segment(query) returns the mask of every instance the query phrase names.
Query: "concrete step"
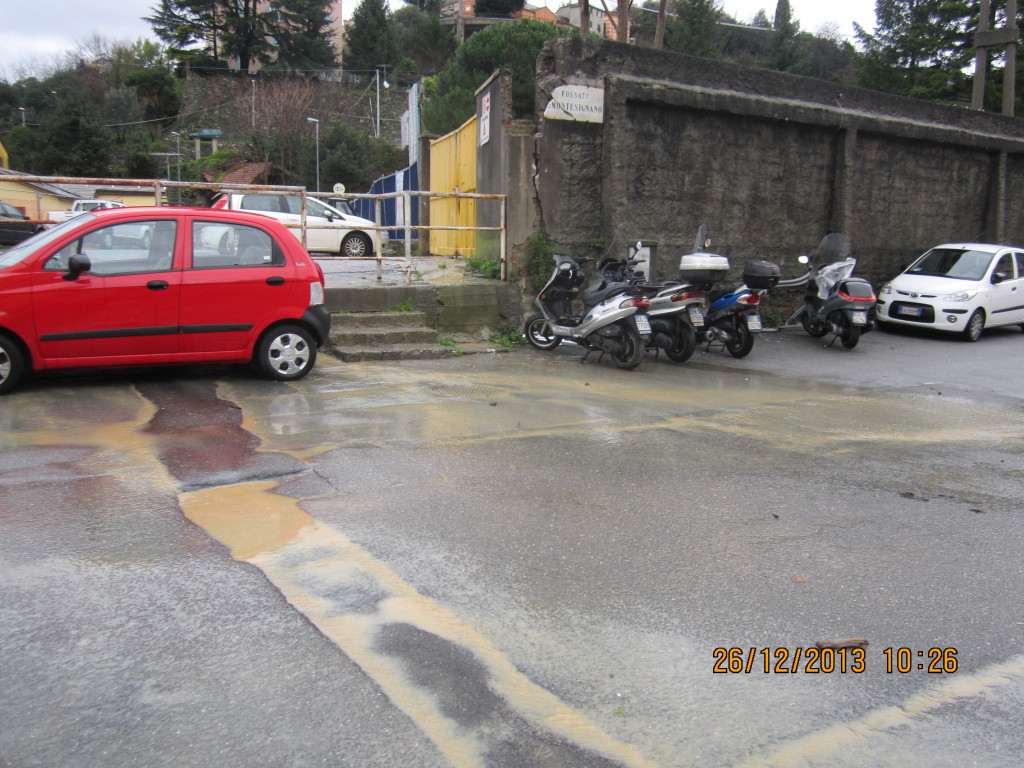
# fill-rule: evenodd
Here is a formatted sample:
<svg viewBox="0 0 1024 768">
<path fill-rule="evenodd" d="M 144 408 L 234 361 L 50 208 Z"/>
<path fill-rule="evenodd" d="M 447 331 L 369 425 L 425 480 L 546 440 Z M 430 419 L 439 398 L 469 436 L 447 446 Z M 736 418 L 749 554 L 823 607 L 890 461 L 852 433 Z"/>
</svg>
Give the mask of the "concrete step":
<svg viewBox="0 0 1024 768">
<path fill-rule="evenodd" d="M 425 312 L 365 312 L 337 313 L 332 315 L 330 338 L 334 346 L 342 348 L 356 346 L 379 346 L 405 344 L 417 344 L 429 347 L 436 345 L 440 335 L 437 330 L 427 326 Z"/>
<path fill-rule="evenodd" d="M 340 312 L 332 314 L 332 327 L 347 330 L 380 328 L 381 327 L 393 328 L 402 327 L 427 327 L 426 313 L 419 311 L 397 312 L 375 311 Z"/>
<path fill-rule="evenodd" d="M 328 351 L 345 362 L 449 358 L 455 355 L 454 350 L 449 347 L 433 344 L 401 343 L 373 345 L 335 345 L 332 338 L 326 346 Z"/>
<path fill-rule="evenodd" d="M 400 327 L 346 328 L 339 329 L 333 326 L 330 336 L 334 344 L 343 346 L 360 345 L 382 345 L 406 343 L 435 344 L 440 335 L 437 330 L 425 327 L 414 327 L 410 326 Z"/>
</svg>

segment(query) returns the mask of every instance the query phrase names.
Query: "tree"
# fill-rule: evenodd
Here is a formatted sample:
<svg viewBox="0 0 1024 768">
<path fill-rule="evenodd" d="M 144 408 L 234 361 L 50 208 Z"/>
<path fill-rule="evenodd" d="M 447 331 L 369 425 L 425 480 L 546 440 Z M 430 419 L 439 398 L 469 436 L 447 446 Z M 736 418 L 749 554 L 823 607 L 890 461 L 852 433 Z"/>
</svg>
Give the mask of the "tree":
<svg viewBox="0 0 1024 768">
<path fill-rule="evenodd" d="M 201 44 L 204 50 L 208 42 L 214 59 L 219 58 L 219 43 L 222 24 L 218 6 L 218 0 L 160 0 L 159 5 L 153 9 L 153 15 L 144 19 L 150 23 L 158 37 L 172 47 L 171 52 L 176 55 L 188 54 L 193 45 Z"/>
<path fill-rule="evenodd" d="M 271 62 L 274 48 L 271 38 L 281 26 L 275 21 L 275 10 L 264 10 L 260 0 L 161 0 L 151 17 L 146 17 L 160 39 L 172 46 L 172 53 L 184 57 L 204 51 L 209 44 L 215 58 L 237 57 L 240 70 L 247 71 L 253 62 Z M 191 48 L 197 44 L 201 46 L 198 50 Z"/>
<path fill-rule="evenodd" d="M 275 35 L 278 43 L 277 66 L 297 70 L 321 70 L 337 68 L 337 55 L 330 37 L 331 21 L 330 0 L 284 0 L 280 3 L 281 19 Z"/>
<path fill-rule="evenodd" d="M 393 16 L 395 38 L 397 50 L 405 52 L 415 64 L 420 74 L 429 76 L 440 72 L 455 53 L 459 43 L 451 30 L 441 25 L 439 15 L 419 10 L 412 6 L 407 6 L 396 11 Z"/>
<path fill-rule="evenodd" d="M 876 26 L 874 35 L 855 24 L 856 35 L 865 50 L 858 63 L 858 83 L 867 87 L 929 100 L 950 101 L 970 93 L 969 77 L 964 72 L 974 58 L 973 38 L 977 27 L 977 8 L 974 2 L 951 0 L 876 0 Z"/>
<path fill-rule="evenodd" d="M 405 150 L 396 147 L 386 140 L 369 136 L 366 133 L 332 122 L 321 137 L 321 146 L 326 149 L 321 160 L 321 174 L 332 183 L 342 182 L 349 190 L 368 190 L 376 179 L 408 164 L 408 157 Z M 314 176 L 314 146 L 310 144 L 304 158 L 306 170 L 307 185 L 312 187 Z"/>
<path fill-rule="evenodd" d="M 778 0 L 772 31 L 769 52 L 769 67 L 782 72 L 797 72 L 800 56 L 798 37 L 800 30 L 799 23 L 793 19 L 789 0 Z"/>
<path fill-rule="evenodd" d="M 666 48 L 685 54 L 707 58 L 719 58 L 722 47 L 717 34 L 717 23 L 721 14 L 721 8 L 718 0 L 676 0 L 676 17 L 666 23 Z"/>
<path fill-rule="evenodd" d="M 111 138 L 96 104 L 78 92 L 65 95 L 42 128 L 44 146 L 40 161 L 45 173 L 67 176 L 103 177 L 109 174 Z"/>
<path fill-rule="evenodd" d="M 766 10 L 762 8 L 757 11 L 750 24 L 752 26 L 767 29 L 771 29 L 771 22 L 767 15 Z"/>
<path fill-rule="evenodd" d="M 525 4 L 525 0 L 477 0 L 474 7 L 474 12 L 477 17 L 490 18 L 509 18 L 513 12 L 519 11 L 523 9 Z"/>
<path fill-rule="evenodd" d="M 125 78 L 123 85 L 134 88 L 138 101 L 145 107 L 145 119 L 150 120 L 175 116 L 179 108 L 179 99 L 176 80 L 165 68 L 157 66 L 140 69 Z"/>
<path fill-rule="evenodd" d="M 352 15 L 344 53 L 345 68 L 351 70 L 369 72 L 379 69 L 380 65 L 392 65 L 396 58 L 396 47 L 391 15 L 385 0 L 361 0 Z"/>
<path fill-rule="evenodd" d="M 475 91 L 496 69 L 505 68 L 512 70 L 512 95 L 514 116 L 522 118 L 534 115 L 536 61 L 545 40 L 576 34 L 572 30 L 524 18 L 515 22 L 494 25 L 472 35 L 458 50 L 452 63 L 441 73 L 427 82 L 428 100 L 423 109 L 423 122 L 427 130 L 436 133 L 446 133 L 456 128 L 475 113 Z"/>
</svg>

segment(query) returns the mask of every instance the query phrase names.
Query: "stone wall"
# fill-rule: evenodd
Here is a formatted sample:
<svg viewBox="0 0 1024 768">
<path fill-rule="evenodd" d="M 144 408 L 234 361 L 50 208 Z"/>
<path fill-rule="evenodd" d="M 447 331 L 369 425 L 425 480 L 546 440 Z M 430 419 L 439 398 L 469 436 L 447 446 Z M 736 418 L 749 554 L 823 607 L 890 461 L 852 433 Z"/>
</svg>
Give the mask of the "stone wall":
<svg viewBox="0 0 1024 768">
<path fill-rule="evenodd" d="M 794 273 L 796 255 L 811 252 L 826 233 L 840 230 L 851 237 L 861 273 L 878 284 L 927 248 L 944 241 L 1024 242 L 1024 120 L 932 104 L 822 81 L 614 43 L 571 38 L 549 42 L 538 61 L 537 191 L 543 221 L 549 233 L 569 252 L 591 252 L 598 237 L 621 253 L 639 239 L 658 241 L 656 268 L 666 277 L 674 277 L 680 255 L 691 249 L 699 225 L 707 225 L 713 250 L 729 257 L 736 275 L 746 260 L 772 258 Z M 604 89 L 604 117 L 601 123 L 546 119 L 541 115 L 558 85 L 587 85 Z"/>
</svg>

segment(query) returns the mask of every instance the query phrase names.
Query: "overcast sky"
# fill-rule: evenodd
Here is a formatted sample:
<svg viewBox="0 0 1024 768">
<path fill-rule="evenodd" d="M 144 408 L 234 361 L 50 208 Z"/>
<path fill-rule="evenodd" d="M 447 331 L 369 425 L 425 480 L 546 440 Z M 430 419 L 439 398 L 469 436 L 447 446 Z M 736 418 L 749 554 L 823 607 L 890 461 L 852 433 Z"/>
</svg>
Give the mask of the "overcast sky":
<svg viewBox="0 0 1024 768">
<path fill-rule="evenodd" d="M 5 0 L 0 22 L 0 77 L 15 80 L 26 66 L 31 70 L 37 70 L 97 34 L 110 41 L 133 41 L 141 37 L 153 38 L 151 26 L 141 18 L 152 13 L 157 0 L 112 0 L 84 3 L 79 0 Z M 804 31 L 815 32 L 826 22 L 835 22 L 841 34 L 852 38 L 854 20 L 869 30 L 874 27 L 874 0 L 848 0 L 842 3 L 824 2 L 820 0 L 789 0 L 793 15 Z M 770 19 L 774 16 L 777 0 L 720 0 L 723 10 L 741 22 L 749 22 L 762 7 Z M 358 4 L 358 0 L 344 0 L 343 12 L 346 18 Z M 546 0 L 549 7 L 556 8 L 570 1 Z M 390 0 L 393 7 L 401 7 L 401 0 Z M 600 7 L 600 0 L 591 0 L 594 7 Z M 608 6 L 613 7 L 615 0 L 605 0 Z"/>
</svg>

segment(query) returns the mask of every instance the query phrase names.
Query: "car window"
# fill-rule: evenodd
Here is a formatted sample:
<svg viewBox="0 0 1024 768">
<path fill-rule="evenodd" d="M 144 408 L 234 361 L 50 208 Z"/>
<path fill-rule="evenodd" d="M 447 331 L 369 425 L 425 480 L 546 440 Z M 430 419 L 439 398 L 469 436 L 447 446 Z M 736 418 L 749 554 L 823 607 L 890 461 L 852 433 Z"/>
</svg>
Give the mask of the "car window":
<svg viewBox="0 0 1024 768">
<path fill-rule="evenodd" d="M 240 207 L 246 210 L 276 213 L 281 212 L 278 196 L 274 195 L 243 195 Z"/>
<path fill-rule="evenodd" d="M 70 258 L 77 253 L 88 255 L 91 265 L 88 273 L 98 276 L 106 276 L 166 271 L 172 268 L 177 229 L 177 221 L 156 220 L 127 222 L 93 230 L 73 241 L 49 257 L 42 268 L 46 271 L 67 271 Z"/>
<path fill-rule="evenodd" d="M 1013 254 L 1007 253 L 1000 256 L 993 270 L 993 275 L 999 273 L 1003 274 L 1003 280 L 1012 280 L 1014 277 Z"/>
<path fill-rule="evenodd" d="M 982 251 L 947 248 L 943 249 L 936 248 L 928 252 L 906 270 L 906 274 L 935 276 L 966 280 L 982 280 L 993 257 L 992 253 Z"/>
<path fill-rule="evenodd" d="M 307 198 L 307 215 L 311 216 L 315 216 L 323 218 L 327 218 L 327 208 L 320 202 L 311 198 Z M 331 215 L 333 218 L 333 211 Z"/>
<path fill-rule="evenodd" d="M 1024 253 L 1019 252 L 1015 252 L 1014 256 L 1016 271 L 1016 279 L 1020 279 L 1024 278 Z"/>
<path fill-rule="evenodd" d="M 217 221 L 194 221 L 192 227 L 192 239 L 193 247 L 192 266 L 196 269 L 265 266 L 282 266 L 286 263 L 283 250 L 273 237 L 261 229 L 248 225 Z"/>
<path fill-rule="evenodd" d="M 14 207 L 4 202 L 0 201 L 0 211 L 2 211 L 2 216 L 15 219 L 22 219 L 27 218 L 23 213 Z"/>
</svg>

